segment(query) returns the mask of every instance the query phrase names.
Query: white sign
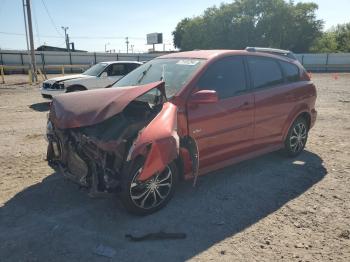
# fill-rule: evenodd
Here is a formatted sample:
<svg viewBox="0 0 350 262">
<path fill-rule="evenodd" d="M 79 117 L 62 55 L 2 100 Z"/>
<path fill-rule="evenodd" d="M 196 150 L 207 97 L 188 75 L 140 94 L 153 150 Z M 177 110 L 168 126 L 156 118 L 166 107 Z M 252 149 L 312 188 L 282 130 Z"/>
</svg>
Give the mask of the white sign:
<svg viewBox="0 0 350 262">
<path fill-rule="evenodd" d="M 163 43 L 163 37 L 162 33 L 149 33 L 151 34 L 147 34 L 147 43 L 148 45 L 159 44 Z"/>
</svg>

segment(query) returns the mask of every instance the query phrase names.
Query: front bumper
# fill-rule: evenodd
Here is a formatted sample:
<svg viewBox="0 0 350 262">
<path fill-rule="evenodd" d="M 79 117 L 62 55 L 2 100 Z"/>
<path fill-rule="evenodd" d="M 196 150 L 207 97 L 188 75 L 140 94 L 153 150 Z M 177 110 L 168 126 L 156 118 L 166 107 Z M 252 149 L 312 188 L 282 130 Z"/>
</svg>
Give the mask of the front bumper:
<svg viewBox="0 0 350 262">
<path fill-rule="evenodd" d="M 72 147 L 68 145 L 64 145 L 61 140 L 54 136 L 48 135 L 49 144 L 48 145 L 48 156 L 47 158 L 52 167 L 66 177 L 82 186 L 87 187 L 89 186 L 87 179 L 89 171 L 88 165 L 76 151 L 74 151 Z"/>
<path fill-rule="evenodd" d="M 65 93 L 66 91 L 66 89 L 45 89 L 41 88 L 40 91 L 41 91 L 41 95 L 45 98 L 52 98 L 54 96 Z"/>
</svg>

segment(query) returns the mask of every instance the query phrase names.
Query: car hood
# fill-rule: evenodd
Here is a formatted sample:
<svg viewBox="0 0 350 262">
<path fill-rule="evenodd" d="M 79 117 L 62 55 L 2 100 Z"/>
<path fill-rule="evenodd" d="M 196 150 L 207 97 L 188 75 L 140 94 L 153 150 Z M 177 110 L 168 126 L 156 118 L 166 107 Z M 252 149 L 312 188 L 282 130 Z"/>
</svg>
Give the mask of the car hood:
<svg viewBox="0 0 350 262">
<path fill-rule="evenodd" d="M 51 83 L 51 84 L 53 83 L 65 81 L 69 80 L 85 78 L 91 78 L 91 76 L 82 74 L 76 74 L 74 75 L 70 75 L 58 77 L 52 78 L 48 80 L 45 81 L 45 83 Z"/>
<path fill-rule="evenodd" d="M 61 129 L 83 127 L 97 124 L 121 112 L 131 101 L 155 88 L 159 89 L 165 97 L 164 88 L 164 82 L 160 81 L 140 86 L 133 86 L 104 89 L 100 89 L 81 92 L 68 93 L 53 97 L 50 113 L 50 119 L 56 127 Z"/>
</svg>

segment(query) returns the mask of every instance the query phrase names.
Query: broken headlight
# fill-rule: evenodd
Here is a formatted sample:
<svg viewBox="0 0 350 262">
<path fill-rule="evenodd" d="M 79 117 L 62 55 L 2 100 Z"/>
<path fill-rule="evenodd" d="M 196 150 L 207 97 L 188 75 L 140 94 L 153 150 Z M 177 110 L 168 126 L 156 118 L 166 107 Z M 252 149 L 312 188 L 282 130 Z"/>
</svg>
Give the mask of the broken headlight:
<svg viewBox="0 0 350 262">
<path fill-rule="evenodd" d="M 57 89 L 57 90 L 61 89 L 65 89 L 64 83 L 59 83 L 55 82 L 57 83 L 52 84 L 51 89 Z"/>
</svg>

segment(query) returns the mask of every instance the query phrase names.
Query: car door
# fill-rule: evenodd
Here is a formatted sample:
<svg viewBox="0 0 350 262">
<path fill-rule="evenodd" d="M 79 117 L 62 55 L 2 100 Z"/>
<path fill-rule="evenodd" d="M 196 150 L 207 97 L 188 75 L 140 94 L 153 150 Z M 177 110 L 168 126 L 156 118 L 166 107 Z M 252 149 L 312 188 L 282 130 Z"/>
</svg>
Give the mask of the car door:
<svg viewBox="0 0 350 262">
<path fill-rule="evenodd" d="M 114 63 L 116 64 L 111 64 L 107 70 L 107 74 L 108 74 L 107 80 L 108 84 L 112 84 L 114 83 L 128 73 L 128 64 L 126 63 Z"/>
<path fill-rule="evenodd" d="M 189 101 L 187 106 L 189 134 L 196 140 L 199 153 L 199 164 L 200 168 L 213 165 L 240 155 L 244 153 L 250 146 L 253 138 L 254 108 L 254 100 L 253 96 L 248 89 L 244 59 L 239 56 L 233 56 L 220 59 L 208 67 L 198 82 L 194 92 L 200 90 L 215 90 L 220 98 L 217 102 L 210 104 L 193 104 Z"/>
<path fill-rule="evenodd" d="M 113 84 L 119 80 L 121 78 L 128 72 L 127 63 L 113 63 L 115 64 L 111 64 L 105 68 L 103 72 L 100 75 L 89 81 L 90 85 L 90 89 L 100 88 L 104 88 Z"/>
<path fill-rule="evenodd" d="M 252 81 L 253 88 L 253 92 L 255 99 L 255 111 L 254 146 L 260 148 L 267 146 L 267 145 L 280 144 L 284 125 L 289 113 L 291 98 L 289 89 L 286 85 L 280 64 L 277 59 L 268 57 L 248 56 L 247 58 L 247 62 Z"/>
</svg>

